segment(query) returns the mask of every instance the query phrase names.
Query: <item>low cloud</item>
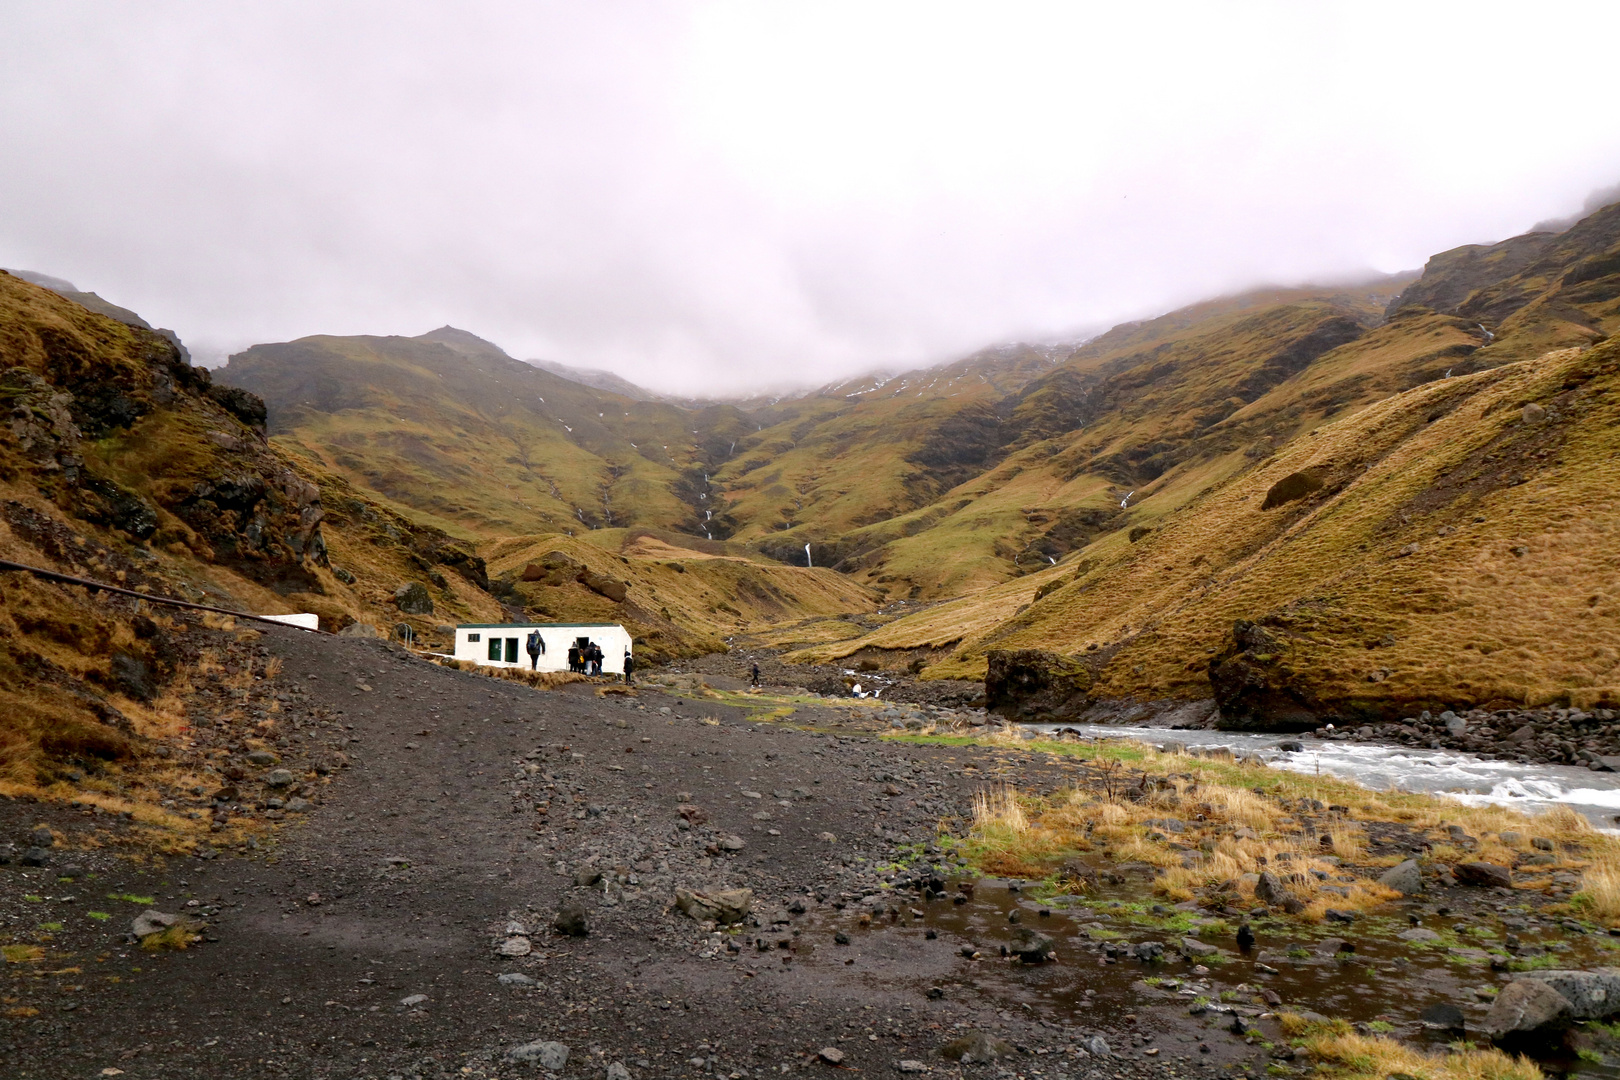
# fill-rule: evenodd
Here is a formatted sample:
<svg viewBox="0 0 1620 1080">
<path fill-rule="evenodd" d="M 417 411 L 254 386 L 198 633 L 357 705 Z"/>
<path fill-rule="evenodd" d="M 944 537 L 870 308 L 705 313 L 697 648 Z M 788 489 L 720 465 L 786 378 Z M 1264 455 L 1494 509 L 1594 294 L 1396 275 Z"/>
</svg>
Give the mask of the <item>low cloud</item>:
<svg viewBox="0 0 1620 1080">
<path fill-rule="evenodd" d="M 611 371 L 659 389 L 708 395 L 937 361 L 998 341 L 1058 338 L 1238 287 L 1416 267 L 1436 249 L 1504 237 L 1577 209 L 1588 192 L 1620 176 L 1620 141 L 1602 64 L 1571 61 L 1567 19 L 1511 8 L 1517 82 L 1557 90 L 1556 109 L 1539 93 L 1482 94 L 1461 62 L 1499 50 L 1501 24 L 1480 7 L 1190 5 L 1095 14 L 1078 6 L 353 4 L 12 5 L 0 14 L 1 263 L 57 274 L 180 332 L 201 356 L 312 333 L 415 334 L 451 322 L 521 355 Z M 1620 17 L 1597 11 L 1582 36 L 1607 40 Z"/>
</svg>

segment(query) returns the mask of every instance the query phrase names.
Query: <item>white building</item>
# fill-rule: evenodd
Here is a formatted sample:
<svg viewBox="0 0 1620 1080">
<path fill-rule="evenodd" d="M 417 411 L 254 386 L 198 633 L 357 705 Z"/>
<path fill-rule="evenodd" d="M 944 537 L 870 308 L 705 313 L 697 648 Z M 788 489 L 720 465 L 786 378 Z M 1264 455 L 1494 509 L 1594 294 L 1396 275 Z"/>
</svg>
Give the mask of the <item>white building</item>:
<svg viewBox="0 0 1620 1080">
<path fill-rule="evenodd" d="M 603 674 L 623 674 L 623 656 L 633 651 L 631 635 L 622 625 L 601 623 L 580 624 L 461 624 L 456 627 L 454 658 L 486 666 L 522 668 L 543 671 L 568 671 L 568 651 L 570 647 L 594 644 L 603 651 Z M 535 665 L 526 651 L 530 634 L 538 631 L 545 646 Z"/>
</svg>

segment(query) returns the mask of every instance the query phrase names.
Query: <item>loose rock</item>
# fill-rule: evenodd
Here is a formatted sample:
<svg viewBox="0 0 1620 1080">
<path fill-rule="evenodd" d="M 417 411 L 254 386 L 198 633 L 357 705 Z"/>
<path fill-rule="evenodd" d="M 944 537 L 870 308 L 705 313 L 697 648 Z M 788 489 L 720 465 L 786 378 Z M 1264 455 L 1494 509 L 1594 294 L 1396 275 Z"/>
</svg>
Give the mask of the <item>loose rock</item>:
<svg viewBox="0 0 1620 1080">
<path fill-rule="evenodd" d="M 985 1063 L 1014 1054 L 1014 1049 L 1009 1042 L 979 1030 L 975 1029 L 943 1045 L 941 1055 L 950 1060 L 959 1061 L 966 1064 Z"/>
<path fill-rule="evenodd" d="M 556 931 L 567 936 L 580 937 L 587 936 L 589 932 L 589 911 L 583 904 L 576 901 L 570 901 L 560 906 L 553 921 L 553 926 Z"/>
<path fill-rule="evenodd" d="M 1485 862 L 1456 863 L 1451 872 L 1460 884 L 1484 887 L 1511 887 L 1511 872 L 1505 867 Z"/>
<path fill-rule="evenodd" d="M 570 1053 L 569 1047 L 558 1042 L 541 1040 L 521 1045 L 510 1049 L 507 1056 L 511 1061 L 532 1063 L 549 1072 L 560 1072 L 566 1064 Z"/>
<path fill-rule="evenodd" d="M 753 893 L 749 889 L 726 890 L 699 890 L 677 889 L 675 899 L 676 907 L 691 918 L 701 921 L 711 921 L 721 924 L 738 923 L 752 911 Z"/>
</svg>

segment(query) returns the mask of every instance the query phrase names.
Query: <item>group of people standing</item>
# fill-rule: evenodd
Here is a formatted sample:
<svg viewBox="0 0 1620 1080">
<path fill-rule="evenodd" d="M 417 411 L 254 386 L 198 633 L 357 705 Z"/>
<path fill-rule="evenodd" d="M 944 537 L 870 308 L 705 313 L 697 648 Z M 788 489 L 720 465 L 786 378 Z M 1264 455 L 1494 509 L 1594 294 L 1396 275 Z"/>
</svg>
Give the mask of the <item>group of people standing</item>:
<svg viewBox="0 0 1620 1080">
<path fill-rule="evenodd" d="M 597 676 L 602 675 L 602 665 L 605 658 L 603 651 L 595 642 L 588 641 L 584 646 L 577 645 L 571 646 L 568 652 L 568 665 L 571 672 Z"/>
<path fill-rule="evenodd" d="M 572 672 L 600 677 L 603 673 L 605 654 L 599 645 L 588 639 L 580 639 L 584 644 L 577 642 L 569 647 L 567 654 L 568 670 Z M 534 630 L 528 635 L 526 646 L 533 670 L 538 670 L 539 658 L 546 653 L 546 645 L 539 630 Z M 622 671 L 625 683 L 633 682 L 634 659 L 628 648 L 624 654 Z"/>
</svg>

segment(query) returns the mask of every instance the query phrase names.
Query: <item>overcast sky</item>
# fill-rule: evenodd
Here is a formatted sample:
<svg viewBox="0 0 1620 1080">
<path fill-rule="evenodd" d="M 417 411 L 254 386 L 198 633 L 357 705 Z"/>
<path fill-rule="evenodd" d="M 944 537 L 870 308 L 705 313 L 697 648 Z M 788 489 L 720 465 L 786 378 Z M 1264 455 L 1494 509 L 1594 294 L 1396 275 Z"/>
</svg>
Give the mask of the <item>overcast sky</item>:
<svg viewBox="0 0 1620 1080">
<path fill-rule="evenodd" d="M 1620 4 L 1354 3 L 1029 4 L 735 3 L 233 3 L 0 3 L 0 264 L 57 274 L 178 331 L 202 357 L 313 333 L 419 334 L 446 322 L 490 338 L 515 355 L 604 368 L 660 389 L 717 394 L 952 358 L 990 343 L 1063 337 L 1240 287 L 1409 268 L 1450 245 L 1499 239 L 1579 208 L 1590 190 L 1620 182 L 1620 118 L 1606 45 L 1620 38 Z"/>
</svg>

